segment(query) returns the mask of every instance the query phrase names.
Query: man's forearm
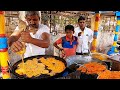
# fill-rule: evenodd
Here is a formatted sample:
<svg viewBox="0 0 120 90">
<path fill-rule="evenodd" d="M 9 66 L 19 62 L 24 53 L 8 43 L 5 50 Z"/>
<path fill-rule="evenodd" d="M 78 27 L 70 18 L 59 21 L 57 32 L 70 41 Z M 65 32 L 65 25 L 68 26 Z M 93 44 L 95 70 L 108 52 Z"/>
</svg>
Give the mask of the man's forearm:
<svg viewBox="0 0 120 90">
<path fill-rule="evenodd" d="M 52 44 L 59 50 L 62 51 L 63 49 L 64 48 L 60 48 L 56 43 Z"/>
<path fill-rule="evenodd" d="M 48 48 L 50 44 L 50 41 L 48 40 L 41 40 L 33 38 L 32 39 L 30 42 L 30 43 L 43 48 Z"/>
</svg>

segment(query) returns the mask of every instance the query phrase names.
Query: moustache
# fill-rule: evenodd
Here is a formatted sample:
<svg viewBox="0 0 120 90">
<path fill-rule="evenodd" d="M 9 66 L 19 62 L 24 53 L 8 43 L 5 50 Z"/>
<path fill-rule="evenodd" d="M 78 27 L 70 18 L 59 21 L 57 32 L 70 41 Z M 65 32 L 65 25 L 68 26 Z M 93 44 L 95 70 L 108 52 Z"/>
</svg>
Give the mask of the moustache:
<svg viewBox="0 0 120 90">
<path fill-rule="evenodd" d="M 34 24 L 30 24 L 29 27 L 38 28 L 38 25 Z"/>
</svg>

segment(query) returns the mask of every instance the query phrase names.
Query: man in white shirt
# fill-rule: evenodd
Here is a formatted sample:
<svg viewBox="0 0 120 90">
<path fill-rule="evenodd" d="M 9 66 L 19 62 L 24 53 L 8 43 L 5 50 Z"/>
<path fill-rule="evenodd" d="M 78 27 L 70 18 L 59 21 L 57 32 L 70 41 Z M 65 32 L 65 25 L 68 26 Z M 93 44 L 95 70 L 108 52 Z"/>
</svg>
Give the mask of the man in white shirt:
<svg viewBox="0 0 120 90">
<path fill-rule="evenodd" d="M 75 28 L 75 36 L 79 37 L 78 38 L 78 44 L 76 52 L 76 55 L 80 55 L 89 54 L 90 48 L 91 43 L 93 39 L 93 31 L 89 28 L 86 27 L 85 18 L 84 16 L 80 16 L 78 20 L 78 26 L 80 27 Z"/>
<path fill-rule="evenodd" d="M 22 42 L 24 42 L 26 46 L 26 50 L 24 54 L 24 58 L 37 55 L 44 55 L 45 53 L 45 48 L 48 48 L 50 44 L 50 36 L 49 32 L 50 33 L 49 29 L 46 25 L 40 24 L 40 20 L 39 11 L 27 11 L 26 10 L 25 15 L 26 22 L 23 22 L 22 21 L 23 25 L 22 24 L 20 28 L 19 24 L 18 26 L 12 34 L 8 41 L 9 46 L 11 50 L 11 51 L 16 52 L 20 52 L 18 51 L 22 50 L 23 46 Z M 25 26 L 29 27 L 26 31 L 23 30 Z M 21 41 L 19 39 L 20 37 Z M 26 26 L 25 25 L 26 23 Z"/>
</svg>

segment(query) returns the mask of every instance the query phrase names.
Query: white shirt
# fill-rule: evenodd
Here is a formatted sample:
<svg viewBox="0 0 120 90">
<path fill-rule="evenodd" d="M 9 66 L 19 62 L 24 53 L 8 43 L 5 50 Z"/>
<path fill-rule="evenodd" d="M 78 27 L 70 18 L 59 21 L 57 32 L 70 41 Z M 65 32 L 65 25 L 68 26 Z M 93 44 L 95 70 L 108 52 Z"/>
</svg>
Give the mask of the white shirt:
<svg viewBox="0 0 120 90">
<path fill-rule="evenodd" d="M 82 36 L 78 36 L 78 33 L 83 31 L 78 27 L 76 28 L 75 29 L 75 36 L 79 37 L 78 38 L 78 44 L 76 52 L 81 53 L 88 53 L 89 48 L 88 43 L 88 42 L 91 43 L 93 39 L 93 31 L 89 28 L 85 27 L 83 34 L 80 35 Z"/>
<path fill-rule="evenodd" d="M 26 51 L 24 55 L 24 58 L 37 55 L 45 55 L 45 48 L 42 48 L 37 46 L 30 43 L 26 43 Z M 45 25 L 41 24 L 40 23 L 38 31 L 33 35 L 33 33 L 30 33 L 31 37 L 42 40 L 41 35 L 43 34 L 41 33 L 47 32 L 45 33 L 50 33 L 50 29 Z M 18 30 L 18 26 L 17 28 L 14 30 Z"/>
</svg>

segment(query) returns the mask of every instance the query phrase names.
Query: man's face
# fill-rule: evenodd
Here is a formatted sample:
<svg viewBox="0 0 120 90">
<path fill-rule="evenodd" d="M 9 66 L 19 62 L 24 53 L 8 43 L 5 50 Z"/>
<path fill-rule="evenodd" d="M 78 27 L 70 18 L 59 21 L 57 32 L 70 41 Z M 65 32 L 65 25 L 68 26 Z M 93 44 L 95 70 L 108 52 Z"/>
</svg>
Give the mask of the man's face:
<svg viewBox="0 0 120 90">
<path fill-rule="evenodd" d="M 40 21 L 38 16 L 37 15 L 33 15 L 29 16 L 30 15 L 26 16 L 26 20 L 29 26 L 33 28 L 38 28 L 39 26 L 39 21 Z"/>
<path fill-rule="evenodd" d="M 86 20 L 80 20 L 78 23 L 78 24 L 80 28 L 84 28 L 86 24 L 85 21 Z"/>
</svg>

